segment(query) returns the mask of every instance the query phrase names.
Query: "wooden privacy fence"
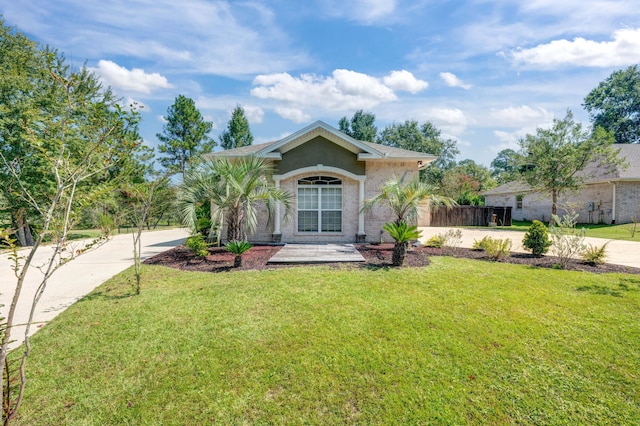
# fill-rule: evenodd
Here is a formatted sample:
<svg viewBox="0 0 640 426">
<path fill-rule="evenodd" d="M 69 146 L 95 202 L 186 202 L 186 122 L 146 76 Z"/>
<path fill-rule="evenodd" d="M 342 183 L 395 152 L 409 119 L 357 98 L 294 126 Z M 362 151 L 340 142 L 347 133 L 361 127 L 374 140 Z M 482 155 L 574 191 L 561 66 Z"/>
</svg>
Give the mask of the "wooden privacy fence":
<svg viewBox="0 0 640 426">
<path fill-rule="evenodd" d="M 418 222 L 419 226 L 445 227 L 450 226 L 488 226 L 493 220 L 495 214 L 495 221 L 498 226 L 511 226 L 512 222 L 511 207 L 473 206 L 456 206 L 448 209 L 444 206 L 438 206 L 421 209 Z"/>
</svg>

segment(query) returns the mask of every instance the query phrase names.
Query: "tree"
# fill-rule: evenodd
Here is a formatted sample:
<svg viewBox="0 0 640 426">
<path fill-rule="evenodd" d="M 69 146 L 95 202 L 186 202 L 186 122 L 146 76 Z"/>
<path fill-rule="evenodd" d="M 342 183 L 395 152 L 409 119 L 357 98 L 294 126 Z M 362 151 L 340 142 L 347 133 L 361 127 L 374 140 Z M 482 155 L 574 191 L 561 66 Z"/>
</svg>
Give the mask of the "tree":
<svg viewBox="0 0 640 426">
<path fill-rule="evenodd" d="M 14 165 L 22 183 L 28 187 L 33 195 L 38 198 L 51 192 L 54 186 L 43 155 L 34 145 L 24 142 L 29 133 L 23 124 L 33 120 L 38 113 L 38 108 L 51 110 L 55 104 L 60 105 L 61 98 L 55 87 L 53 80 L 49 77 L 47 61 L 57 61 L 61 58 L 54 53 L 42 48 L 19 32 L 7 26 L 0 19 L 0 152 L 7 163 Z M 0 191 L 3 200 L 2 211 L 9 217 L 20 246 L 32 246 L 34 242 L 34 227 L 40 227 L 39 223 L 31 223 L 40 217 L 31 204 L 21 196 L 21 189 L 15 176 L 11 173 L 9 168 L 0 167 Z"/>
<path fill-rule="evenodd" d="M 385 145 L 434 155 L 438 157 L 435 161 L 429 164 L 421 173 L 422 178 L 430 184 L 436 186 L 440 184 L 445 170 L 449 169 L 455 166 L 455 156 L 459 153 L 454 140 L 442 138 L 441 131 L 434 126 L 431 122 L 426 122 L 420 126 L 418 122 L 414 120 L 408 120 L 400 124 L 395 123 L 388 126 L 381 132 L 377 140 L 378 143 Z"/>
<path fill-rule="evenodd" d="M 370 112 L 364 112 L 362 109 L 355 112 L 350 121 L 348 120 L 346 116 L 340 119 L 339 124 L 339 129 L 340 131 L 357 140 L 372 142 L 375 142 L 377 134 L 377 128 L 374 124 L 375 120 L 375 115 Z"/>
<path fill-rule="evenodd" d="M 136 278 L 135 293 L 140 295 L 141 285 L 141 262 L 140 255 L 142 247 L 141 242 L 141 236 L 145 226 L 151 214 L 153 207 L 162 196 L 167 194 L 163 190 L 167 189 L 169 180 L 167 176 L 157 176 L 156 178 L 142 183 L 130 183 L 123 185 L 120 191 L 121 195 L 128 212 L 133 220 L 137 231 L 132 233 L 134 253 L 134 273 Z"/>
<path fill-rule="evenodd" d="M 192 99 L 179 95 L 168 109 L 165 118 L 166 122 L 163 127 L 163 132 L 155 135 L 161 142 L 158 146 L 159 152 L 167 155 L 159 158 L 160 163 L 171 173 L 182 173 L 183 179 L 191 162 L 203 154 L 211 152 L 217 143 L 207 135 L 214 125 L 210 122 L 205 121 Z"/>
<path fill-rule="evenodd" d="M 498 153 L 498 154 L 490 164 L 491 174 L 492 176 L 498 184 L 502 184 L 516 180 L 518 180 L 519 176 L 518 170 L 519 158 L 518 153 L 512 149 L 504 149 Z"/>
<path fill-rule="evenodd" d="M 232 116 L 228 123 L 227 128 L 220 136 L 221 147 L 226 150 L 246 146 L 252 145 L 253 141 L 253 137 L 250 130 L 248 119 L 246 118 L 244 109 L 238 104 L 232 113 Z"/>
<path fill-rule="evenodd" d="M 449 198 L 435 195 L 431 186 L 417 178 L 417 177 L 405 183 L 406 174 L 400 178 L 394 177 L 382 185 L 380 194 L 370 199 L 364 201 L 363 210 L 367 211 L 377 204 L 387 206 L 396 217 L 394 221 L 385 224 L 382 229 L 387 231 L 395 241 L 392 262 L 394 266 L 402 265 L 408 245 L 409 240 L 418 238 L 419 234 L 416 225 L 419 205 L 427 201 L 432 205 L 438 205 L 443 204 L 450 207 L 456 202 Z"/>
<path fill-rule="evenodd" d="M 594 127 L 599 126 L 613 133 L 616 143 L 640 143 L 640 70 L 637 64 L 623 70 L 619 70 L 614 72 L 587 95 L 584 101 L 583 105 L 590 115 Z"/>
<path fill-rule="evenodd" d="M 124 110 L 110 90 L 102 87 L 98 78 L 85 68 L 73 73 L 60 55 L 33 45 L 17 44 L 17 49 L 27 56 L 43 53 L 44 63 L 38 58 L 31 62 L 37 68 L 25 68 L 28 77 L 20 81 L 20 88 L 12 92 L 12 103 L 2 103 L 0 164 L 5 179 L 12 185 L 17 195 L 37 216 L 40 229 L 29 251 L 21 259 L 15 251 L 13 269 L 16 277 L 11 304 L 7 315 L 0 353 L 0 365 L 2 369 L 2 383 L 3 419 L 6 425 L 14 418 L 22 402 L 27 381 L 26 362 L 31 349 L 29 335 L 36 307 L 53 272 L 77 253 L 65 254 L 64 249 L 73 215 L 77 212 L 78 206 L 89 202 L 102 185 L 108 184 L 114 173 L 118 173 L 120 163 L 131 155 L 141 143 L 137 129 L 139 116 L 136 110 Z M 13 372 L 7 362 L 8 346 L 13 337 L 16 310 L 24 285 L 26 275 L 45 236 L 53 236 L 53 256 L 41 268 L 43 275 L 32 301 L 23 341 L 24 347 L 18 372 Z M 4 385 L 17 386 L 17 391 L 10 393 Z M 10 30 L 4 34 L 15 35 Z M 33 182 L 36 175 L 40 182 Z M 14 120 L 17 116 L 19 125 Z"/>
<path fill-rule="evenodd" d="M 258 224 L 258 203 L 266 204 L 268 215 L 267 221 L 270 221 L 276 203 L 283 203 L 286 217 L 291 211 L 293 198 L 290 193 L 274 186 L 268 178 L 273 172 L 272 166 L 257 157 L 248 157 L 234 162 L 224 158 L 217 158 L 205 161 L 201 166 L 188 173 L 182 186 L 179 203 L 184 225 L 195 231 L 197 223 L 196 215 L 199 203 L 204 199 L 211 201 L 211 226 L 221 229 L 223 224 L 227 226 L 227 241 L 239 241 L 248 240 L 247 236 L 255 232 Z"/>
<path fill-rule="evenodd" d="M 417 178 L 405 183 L 406 174 L 400 178 L 394 177 L 383 184 L 378 195 L 365 201 L 363 205 L 363 210 L 368 211 L 376 204 L 385 205 L 393 212 L 396 218 L 393 222 L 399 225 L 402 222 L 415 223 L 417 219 L 419 205 L 423 202 L 427 201 L 432 205 L 439 205 L 443 204 L 447 206 L 455 205 L 455 201 L 450 198 L 436 195 L 433 187 Z"/>
<path fill-rule="evenodd" d="M 568 111 L 564 119 L 554 119 L 552 127 L 548 129 L 538 128 L 535 135 L 528 135 L 520 141 L 521 153 L 523 164 L 522 178 L 533 190 L 551 194 L 552 201 L 552 215 L 557 215 L 558 196 L 564 192 L 581 188 L 586 179 L 590 177 L 584 170 L 589 163 L 596 162 L 599 169 L 610 170 L 623 162 L 617 158 L 618 151 L 612 148 L 613 140 L 611 134 L 598 127 L 594 132 L 584 131 L 580 123 L 575 122 L 571 111 Z"/>
<path fill-rule="evenodd" d="M 484 201 L 480 193 L 495 186 L 495 182 L 491 175 L 489 170 L 485 166 L 479 165 L 472 160 L 467 159 L 459 162 L 456 166 L 445 171 L 441 182 L 440 189 L 441 194 L 454 199 L 458 204 L 469 205 L 482 205 Z"/>
</svg>

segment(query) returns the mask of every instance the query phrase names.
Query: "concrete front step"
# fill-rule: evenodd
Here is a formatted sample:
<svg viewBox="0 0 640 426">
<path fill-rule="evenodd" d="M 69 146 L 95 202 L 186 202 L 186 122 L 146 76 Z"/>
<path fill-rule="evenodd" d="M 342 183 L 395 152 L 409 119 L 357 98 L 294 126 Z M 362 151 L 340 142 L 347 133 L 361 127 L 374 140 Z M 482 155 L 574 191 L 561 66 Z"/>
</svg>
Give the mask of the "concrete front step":
<svg viewBox="0 0 640 426">
<path fill-rule="evenodd" d="M 365 260 L 353 244 L 286 244 L 283 248 L 270 259 L 267 263 L 322 263 L 345 262 L 364 262 Z"/>
</svg>

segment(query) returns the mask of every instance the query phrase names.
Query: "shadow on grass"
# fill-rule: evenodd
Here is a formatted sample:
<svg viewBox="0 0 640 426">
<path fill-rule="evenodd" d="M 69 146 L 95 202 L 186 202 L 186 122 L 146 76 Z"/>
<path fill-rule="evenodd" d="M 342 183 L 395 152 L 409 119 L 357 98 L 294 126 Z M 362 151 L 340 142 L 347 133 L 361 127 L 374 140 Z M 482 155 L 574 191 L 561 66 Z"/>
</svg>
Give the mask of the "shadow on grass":
<svg viewBox="0 0 640 426">
<path fill-rule="evenodd" d="M 95 291 L 89 294 L 84 296 L 75 303 L 80 303 L 95 300 L 117 300 L 126 299 L 137 295 L 133 289 L 131 290 L 125 293 L 117 294 L 113 294 L 108 291 Z"/>
<path fill-rule="evenodd" d="M 393 268 L 395 269 L 396 267 L 389 263 L 371 264 L 368 263 L 364 265 L 364 269 L 372 271 L 377 271 L 381 270 L 388 271 Z"/>
<path fill-rule="evenodd" d="M 622 297 L 622 294 L 620 290 L 613 289 L 606 286 L 596 285 L 589 286 L 583 286 L 577 287 L 576 291 L 582 292 L 586 292 L 591 294 L 604 295 L 608 295 L 616 297 Z"/>
<path fill-rule="evenodd" d="M 616 297 L 623 297 L 623 292 L 640 291 L 640 279 L 632 278 L 622 278 L 618 283 L 618 288 L 613 288 L 605 286 L 598 285 L 584 286 L 579 287 L 575 290 L 582 292 L 585 292 L 593 294 L 606 295 L 610 295 Z"/>
</svg>

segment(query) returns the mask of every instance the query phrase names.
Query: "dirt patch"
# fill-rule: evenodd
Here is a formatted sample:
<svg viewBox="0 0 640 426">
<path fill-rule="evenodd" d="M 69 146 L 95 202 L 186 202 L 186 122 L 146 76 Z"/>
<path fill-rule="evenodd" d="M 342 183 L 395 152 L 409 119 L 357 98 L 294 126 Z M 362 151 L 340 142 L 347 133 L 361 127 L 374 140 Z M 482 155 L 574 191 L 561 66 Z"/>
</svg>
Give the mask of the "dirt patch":
<svg viewBox="0 0 640 426">
<path fill-rule="evenodd" d="M 233 268 L 234 255 L 221 248 L 209 248 L 209 255 L 204 258 L 197 258 L 191 250 L 182 245 L 159 254 L 145 261 L 146 264 L 161 265 L 187 271 L 218 272 L 223 272 L 235 270 L 254 270 L 275 269 L 296 266 L 291 264 L 267 264 L 268 260 L 282 247 L 265 245 L 253 247 L 243 255 L 243 265 L 239 268 Z M 491 261 L 484 252 L 465 248 L 447 249 L 441 249 L 425 247 L 416 247 L 407 252 L 403 267 L 419 267 L 428 265 L 430 256 L 448 255 L 455 257 Z M 364 244 L 355 246 L 365 259 L 365 262 L 353 263 L 333 263 L 323 264 L 331 267 L 368 268 L 379 268 L 391 266 L 393 244 L 386 244 L 374 245 Z M 504 263 L 521 264 L 538 267 L 549 268 L 557 268 L 559 263 L 557 258 L 552 256 L 537 257 L 529 254 L 517 253 L 512 253 L 509 257 L 498 261 Z M 609 264 L 595 266 L 576 261 L 572 261 L 567 269 L 599 273 L 619 272 L 624 273 L 640 274 L 640 268 Z"/>
</svg>

